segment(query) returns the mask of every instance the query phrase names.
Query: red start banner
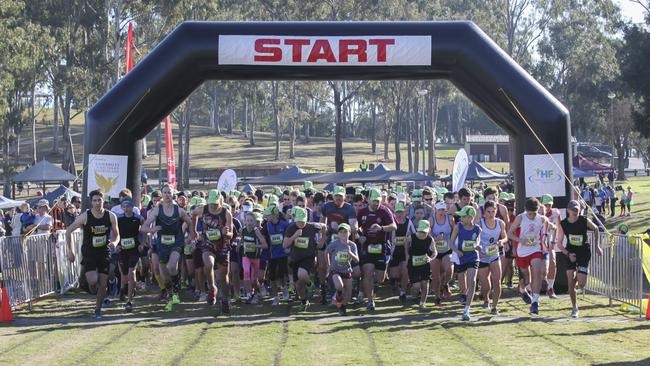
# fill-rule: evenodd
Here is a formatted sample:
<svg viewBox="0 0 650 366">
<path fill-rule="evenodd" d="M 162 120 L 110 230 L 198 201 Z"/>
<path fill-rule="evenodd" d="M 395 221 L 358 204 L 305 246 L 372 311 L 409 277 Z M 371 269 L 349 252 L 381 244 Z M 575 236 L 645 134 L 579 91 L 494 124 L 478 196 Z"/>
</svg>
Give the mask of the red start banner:
<svg viewBox="0 0 650 366">
<path fill-rule="evenodd" d="M 220 35 L 219 39 L 218 56 L 220 65 L 272 65 L 295 66 L 431 66 L 431 36 L 280 36 L 258 35 Z"/>
</svg>

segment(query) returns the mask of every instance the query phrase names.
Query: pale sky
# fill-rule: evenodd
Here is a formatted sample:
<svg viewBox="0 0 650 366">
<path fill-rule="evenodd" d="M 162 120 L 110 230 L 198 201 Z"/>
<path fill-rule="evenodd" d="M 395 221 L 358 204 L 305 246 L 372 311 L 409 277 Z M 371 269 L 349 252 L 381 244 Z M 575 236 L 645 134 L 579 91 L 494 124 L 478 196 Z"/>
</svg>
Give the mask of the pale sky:
<svg viewBox="0 0 650 366">
<path fill-rule="evenodd" d="M 639 4 L 635 2 L 628 0 L 615 0 L 615 3 L 618 3 L 621 8 L 623 17 L 630 20 L 636 24 L 640 24 L 644 23 L 645 9 Z"/>
</svg>

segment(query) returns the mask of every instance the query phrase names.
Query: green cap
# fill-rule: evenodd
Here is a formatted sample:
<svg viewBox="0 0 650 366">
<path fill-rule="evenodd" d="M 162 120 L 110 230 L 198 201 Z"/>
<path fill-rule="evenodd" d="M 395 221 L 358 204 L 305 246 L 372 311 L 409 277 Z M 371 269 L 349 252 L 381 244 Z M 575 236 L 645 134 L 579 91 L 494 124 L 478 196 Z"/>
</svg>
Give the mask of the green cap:
<svg viewBox="0 0 650 366">
<path fill-rule="evenodd" d="M 261 212 L 253 212 L 252 214 L 255 219 L 255 220 L 259 222 L 263 220 L 263 216 Z"/>
<path fill-rule="evenodd" d="M 509 200 L 508 198 L 509 202 L 511 200 L 515 200 L 515 194 L 513 193 L 509 193 Z"/>
<path fill-rule="evenodd" d="M 354 188 L 355 190 L 355 195 L 360 194 L 362 193 L 363 189 L 363 187 L 358 186 Z"/>
<path fill-rule="evenodd" d="M 485 201 L 484 197 L 480 196 L 478 198 L 478 203 L 479 205 L 483 205 L 485 202 Z"/>
<path fill-rule="evenodd" d="M 509 193 L 505 192 L 500 192 L 498 196 L 498 200 L 503 201 L 508 201 L 510 196 Z"/>
<path fill-rule="evenodd" d="M 268 216 L 267 217 L 272 215 L 279 214 L 279 209 L 275 206 L 268 206 L 264 211 L 264 216 Z"/>
<path fill-rule="evenodd" d="M 282 191 L 280 187 L 276 186 L 274 186 L 271 191 L 274 195 L 278 196 L 282 195 Z"/>
<path fill-rule="evenodd" d="M 201 204 L 201 199 L 202 198 L 194 196 L 196 197 L 192 197 L 190 201 L 190 206 L 200 206 Z"/>
<path fill-rule="evenodd" d="M 232 197 L 239 198 L 241 194 L 241 192 L 237 190 L 231 190 L 229 194 Z"/>
<path fill-rule="evenodd" d="M 448 192 L 447 188 L 443 187 L 437 187 L 436 190 L 439 195 L 443 195 L 447 193 L 448 193 Z"/>
<path fill-rule="evenodd" d="M 395 206 L 395 212 L 401 212 L 405 211 L 405 206 L 403 202 L 397 202 Z"/>
<path fill-rule="evenodd" d="M 279 199 L 277 195 L 271 194 L 268 198 L 268 204 L 269 206 L 273 205 L 277 206 L 279 203 Z"/>
<path fill-rule="evenodd" d="M 205 199 L 201 197 L 199 197 L 199 205 L 201 206 L 205 206 L 207 203 L 206 199 Z"/>
<path fill-rule="evenodd" d="M 335 186 L 333 190 L 333 195 L 336 196 L 336 195 L 345 196 L 345 188 L 341 186 Z"/>
<path fill-rule="evenodd" d="M 253 211 L 256 211 L 262 213 L 264 209 L 265 208 L 261 205 L 256 203 L 253 206 Z"/>
<path fill-rule="evenodd" d="M 218 204 L 221 197 L 219 190 L 213 189 L 208 192 L 207 204 Z"/>
<path fill-rule="evenodd" d="M 293 216 L 295 221 L 298 222 L 306 222 L 307 220 L 307 212 L 304 208 L 298 207 L 297 207 L 294 209 Z"/>
<path fill-rule="evenodd" d="M 293 186 L 286 186 L 286 190 L 290 191 L 290 192 L 294 190 Z"/>
<path fill-rule="evenodd" d="M 627 234 L 629 230 L 629 226 L 626 224 L 625 223 L 621 223 L 618 227 L 618 229 L 621 233 L 626 234 Z"/>
<path fill-rule="evenodd" d="M 413 191 L 411 196 L 411 200 L 415 202 L 420 202 L 422 199 L 423 192 L 421 189 L 417 189 Z"/>
<path fill-rule="evenodd" d="M 464 207 L 459 211 L 455 213 L 455 215 L 460 217 L 469 216 L 476 216 L 477 213 L 475 208 L 469 205 Z"/>
<path fill-rule="evenodd" d="M 382 198 L 382 194 L 380 190 L 379 192 L 379 189 L 374 188 L 376 189 L 371 189 L 369 193 L 369 200 L 372 201 L 380 201 Z"/>
<path fill-rule="evenodd" d="M 150 203 L 151 199 L 150 195 L 144 195 L 141 200 L 142 206 L 146 206 Z"/>
<path fill-rule="evenodd" d="M 417 231 L 420 232 L 429 232 L 430 228 L 430 224 L 429 224 L 428 220 L 420 220 L 418 223 L 417 227 Z"/>
<path fill-rule="evenodd" d="M 541 198 L 541 203 L 545 205 L 548 204 L 553 204 L 553 196 L 552 196 L 549 194 L 543 194 Z"/>
<path fill-rule="evenodd" d="M 311 189 L 313 188 L 313 184 L 312 181 L 304 181 L 303 186 L 304 190 Z"/>
<path fill-rule="evenodd" d="M 399 185 L 395 187 L 395 192 L 398 193 L 405 193 L 405 188 L 406 187 Z"/>
<path fill-rule="evenodd" d="M 342 223 L 338 225 L 338 230 L 336 231 L 341 231 L 343 229 L 347 230 L 349 234 L 351 232 L 351 228 L 349 224 L 345 223 Z"/>
</svg>

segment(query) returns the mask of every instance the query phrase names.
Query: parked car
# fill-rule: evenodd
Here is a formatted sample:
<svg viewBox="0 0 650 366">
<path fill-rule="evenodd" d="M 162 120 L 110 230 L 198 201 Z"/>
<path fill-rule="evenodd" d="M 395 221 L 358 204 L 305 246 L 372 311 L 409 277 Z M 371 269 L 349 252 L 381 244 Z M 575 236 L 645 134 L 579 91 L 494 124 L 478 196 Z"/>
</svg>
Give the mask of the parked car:
<svg viewBox="0 0 650 366">
<path fill-rule="evenodd" d="M 577 144 L 577 152 L 588 158 L 599 159 L 604 159 L 608 158 L 611 159 L 612 155 L 611 153 L 603 151 L 591 145 L 583 144 Z"/>
</svg>

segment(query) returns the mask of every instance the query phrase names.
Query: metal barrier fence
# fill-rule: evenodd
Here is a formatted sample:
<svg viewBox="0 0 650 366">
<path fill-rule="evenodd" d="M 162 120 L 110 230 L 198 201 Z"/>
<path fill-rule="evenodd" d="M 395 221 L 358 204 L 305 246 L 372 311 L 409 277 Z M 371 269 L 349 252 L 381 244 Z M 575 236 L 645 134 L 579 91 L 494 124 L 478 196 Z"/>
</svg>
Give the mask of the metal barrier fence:
<svg viewBox="0 0 650 366">
<path fill-rule="evenodd" d="M 643 253 L 644 243 L 639 235 L 610 235 L 606 233 L 600 233 L 599 241 L 603 252 L 602 256 L 598 256 L 594 245 L 591 246 L 592 254 L 589 275 L 586 286 L 586 290 L 607 296 L 611 305 L 612 301 L 618 301 L 642 309 L 644 276 L 643 267 Z M 589 243 L 593 243 L 594 233 L 588 232 Z"/>
<path fill-rule="evenodd" d="M 58 290 L 62 293 L 76 286 L 80 264 L 79 254 L 74 264 L 67 261 L 67 248 L 65 244 L 65 231 L 59 231 L 54 235 L 46 234 L 32 235 L 28 237 L 14 236 L 0 238 L 0 267 L 2 271 L 2 281 L 8 292 L 10 305 L 14 306 L 27 303 L 31 306 L 32 301 L 53 293 Z M 80 253 L 82 233 L 78 231 L 73 233 L 73 241 L 76 253 Z"/>
</svg>

